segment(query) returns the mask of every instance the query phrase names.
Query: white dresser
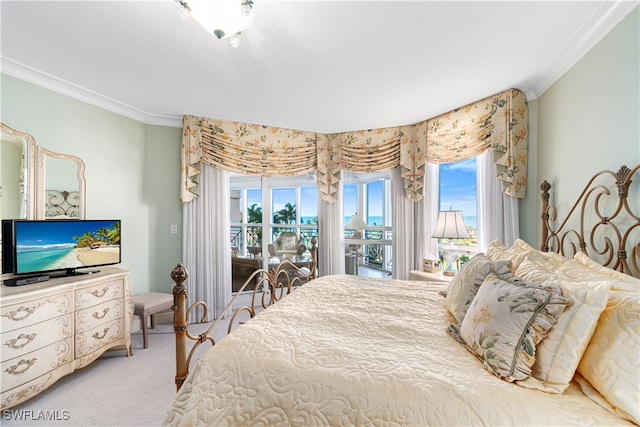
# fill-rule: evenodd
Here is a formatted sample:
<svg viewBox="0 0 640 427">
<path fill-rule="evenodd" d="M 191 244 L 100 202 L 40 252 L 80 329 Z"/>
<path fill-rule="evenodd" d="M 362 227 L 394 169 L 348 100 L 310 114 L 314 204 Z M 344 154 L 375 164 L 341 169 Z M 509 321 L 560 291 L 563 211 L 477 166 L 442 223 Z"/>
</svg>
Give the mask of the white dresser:
<svg viewBox="0 0 640 427">
<path fill-rule="evenodd" d="M 130 327 L 133 314 L 133 304 L 128 281 L 129 272 L 118 268 L 107 267 L 96 273 L 63 278 L 55 278 L 45 282 L 14 287 L 4 285 L 0 286 L 0 318 L 1 392 L 0 409 L 10 408 L 32 397 L 53 384 L 57 380 L 79 368 L 86 366 L 108 349 L 118 346 L 125 348 L 127 357 L 131 355 Z"/>
</svg>

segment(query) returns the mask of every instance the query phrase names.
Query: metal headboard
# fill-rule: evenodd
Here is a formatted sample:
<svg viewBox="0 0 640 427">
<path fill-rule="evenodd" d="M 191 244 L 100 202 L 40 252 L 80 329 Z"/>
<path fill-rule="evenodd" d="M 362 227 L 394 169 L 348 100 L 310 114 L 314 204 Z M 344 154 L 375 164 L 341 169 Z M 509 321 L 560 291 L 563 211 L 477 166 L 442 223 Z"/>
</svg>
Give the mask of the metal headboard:
<svg viewBox="0 0 640 427">
<path fill-rule="evenodd" d="M 640 188 L 637 184 L 632 188 L 632 180 L 634 176 L 640 181 L 640 164 L 631 169 L 624 165 L 616 172 L 605 170 L 599 172 L 591 178 L 579 197 L 563 221 L 556 221 L 557 208 L 549 203 L 551 185 L 545 180 L 540 187 L 542 191 L 542 231 L 541 250 L 557 252 L 568 257 L 572 256 L 580 250 L 600 264 L 636 277 L 640 277 Z"/>
</svg>

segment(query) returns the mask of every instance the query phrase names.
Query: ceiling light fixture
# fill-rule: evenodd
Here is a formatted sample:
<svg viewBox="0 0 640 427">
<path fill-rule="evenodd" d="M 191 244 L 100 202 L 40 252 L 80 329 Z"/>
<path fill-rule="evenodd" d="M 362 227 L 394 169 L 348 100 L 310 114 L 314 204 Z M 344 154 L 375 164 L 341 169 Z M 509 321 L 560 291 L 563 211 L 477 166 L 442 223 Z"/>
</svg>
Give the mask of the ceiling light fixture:
<svg viewBox="0 0 640 427">
<path fill-rule="evenodd" d="M 239 43 L 238 36 L 242 34 L 251 24 L 253 20 L 253 0 L 174 0 L 180 5 L 180 15 L 185 19 L 190 16 L 206 29 L 211 34 L 220 39 L 229 38 L 230 43 L 233 47 L 237 47 Z"/>
</svg>

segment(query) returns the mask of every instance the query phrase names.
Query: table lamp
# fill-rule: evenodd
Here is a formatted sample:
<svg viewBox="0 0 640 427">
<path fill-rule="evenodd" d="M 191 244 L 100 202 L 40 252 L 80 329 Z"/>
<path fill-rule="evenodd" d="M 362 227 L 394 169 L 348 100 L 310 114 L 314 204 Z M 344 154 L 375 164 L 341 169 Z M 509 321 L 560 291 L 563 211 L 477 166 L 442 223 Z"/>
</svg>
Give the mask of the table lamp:
<svg viewBox="0 0 640 427">
<path fill-rule="evenodd" d="M 450 210 L 448 211 L 440 211 L 439 214 L 437 224 L 432 236 L 433 238 L 444 239 L 449 239 L 448 243 L 443 249 L 443 254 L 448 266 L 441 274 L 453 277 L 457 271 L 455 266 L 459 255 L 458 249 L 453 240 L 469 237 L 463 218 L 463 212 L 459 210 Z"/>
<path fill-rule="evenodd" d="M 363 236 L 360 230 L 362 229 L 366 229 L 367 225 L 360 217 L 357 213 L 352 215 L 351 219 L 345 227 L 345 229 L 350 229 L 354 230 L 351 239 L 362 239 Z M 352 251 L 357 253 L 361 246 L 362 245 L 349 245 L 348 249 Z"/>
</svg>

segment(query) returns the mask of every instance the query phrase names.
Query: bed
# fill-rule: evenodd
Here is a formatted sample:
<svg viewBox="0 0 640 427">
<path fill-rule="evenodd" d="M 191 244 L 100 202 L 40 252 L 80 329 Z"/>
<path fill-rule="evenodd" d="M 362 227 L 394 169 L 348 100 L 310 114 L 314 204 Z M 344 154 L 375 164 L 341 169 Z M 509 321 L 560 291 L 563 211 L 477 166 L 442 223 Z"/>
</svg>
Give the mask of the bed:
<svg viewBox="0 0 640 427">
<path fill-rule="evenodd" d="M 345 275 L 313 277 L 300 286 L 278 278 L 279 269 L 261 273 L 264 310 L 246 309 L 252 319 L 237 327 L 199 358 L 188 375 L 187 338 L 195 339 L 197 345 L 215 340 L 187 332 L 184 290 L 187 273 L 179 265 L 173 272 L 174 281 L 178 392 L 164 420 L 165 425 L 625 425 L 640 424 L 640 279 L 640 227 L 638 191 L 631 187 L 632 178 L 640 179 L 639 167 L 600 172 L 593 178 L 567 216 L 577 216 L 577 228 L 571 228 L 568 221 L 557 221 L 547 182 L 543 183 L 542 251 L 520 240 L 508 248 L 497 241 L 467 262 L 450 284 L 426 282 L 375 279 Z"/>
</svg>

